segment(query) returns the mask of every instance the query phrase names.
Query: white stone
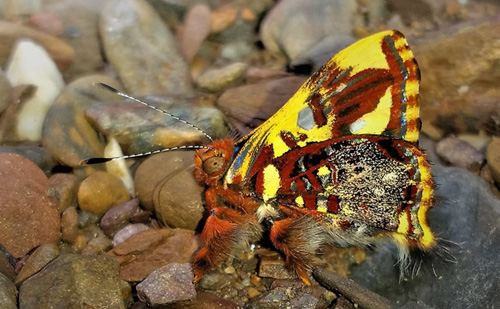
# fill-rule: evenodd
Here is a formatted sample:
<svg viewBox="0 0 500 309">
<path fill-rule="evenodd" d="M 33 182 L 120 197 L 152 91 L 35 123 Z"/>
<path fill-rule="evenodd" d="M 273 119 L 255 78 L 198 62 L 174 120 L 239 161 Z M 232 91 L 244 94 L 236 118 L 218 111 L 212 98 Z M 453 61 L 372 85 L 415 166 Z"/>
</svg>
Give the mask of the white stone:
<svg viewBox="0 0 500 309">
<path fill-rule="evenodd" d="M 116 176 L 120 179 L 127 189 L 132 197 L 135 197 L 135 192 L 133 179 L 130 171 L 125 161 L 125 159 L 121 158 L 106 162 L 106 168 L 107 172 Z M 111 157 L 122 157 L 123 153 L 119 144 L 114 137 L 110 139 L 104 150 L 104 157 L 110 158 Z"/>
<path fill-rule="evenodd" d="M 62 76 L 54 62 L 43 47 L 30 40 L 22 39 L 17 42 L 7 64 L 6 75 L 12 85 L 14 86 L 31 84 L 37 87 L 33 96 L 25 102 L 18 113 L 17 126 L 17 134 L 20 140 L 39 141 L 41 138 L 43 123 L 48 110 L 56 98 L 65 86 Z"/>
</svg>

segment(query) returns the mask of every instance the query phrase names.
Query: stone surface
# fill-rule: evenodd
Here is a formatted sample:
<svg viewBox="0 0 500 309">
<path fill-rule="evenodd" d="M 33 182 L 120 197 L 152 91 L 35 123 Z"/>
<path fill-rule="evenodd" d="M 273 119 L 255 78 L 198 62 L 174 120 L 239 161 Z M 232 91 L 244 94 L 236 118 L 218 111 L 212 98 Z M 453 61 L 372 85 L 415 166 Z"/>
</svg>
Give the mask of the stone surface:
<svg viewBox="0 0 500 309">
<path fill-rule="evenodd" d="M 131 222 L 129 221 L 138 210 L 139 206 L 139 199 L 136 198 L 131 200 L 113 207 L 106 212 L 101 219 L 100 225 L 104 232 L 108 237 L 112 237 L 121 229 Z"/>
<path fill-rule="evenodd" d="M 193 281 L 194 277 L 190 264 L 188 263 L 181 264 L 177 263 L 172 263 L 155 270 L 145 278 L 142 282 L 137 285 L 137 291 L 139 299 L 147 303 L 152 306 L 156 306 L 173 303 L 178 301 L 191 300 L 196 297 L 196 292 Z"/>
<path fill-rule="evenodd" d="M 455 137 L 447 137 L 437 143 L 436 148 L 437 153 L 444 161 L 449 163 L 454 166 L 461 167 L 468 169 L 475 172 L 479 171 L 485 159 L 485 155 L 481 152 L 477 150 L 472 146 L 468 143 Z"/>
<path fill-rule="evenodd" d="M 432 170 L 439 185 L 435 196 L 439 202 L 429 213 L 430 228 L 442 239 L 454 242 L 459 245 L 444 242 L 442 245 L 450 247 L 457 263 L 451 263 L 435 257 L 424 263 L 417 277 L 398 282 L 398 269 L 393 266 L 392 252 L 387 248 L 373 255 L 366 261 L 353 269 L 352 278 L 359 283 L 389 299 L 394 308 L 424 308 L 455 307 L 465 308 L 484 307 L 494 307 L 500 300 L 497 292 L 500 273 L 497 263 L 497 258 L 500 246 L 500 233 L 496 227 L 500 224 L 500 201 L 492 195 L 487 185 L 478 177 L 462 169 L 435 165 Z M 444 257 L 453 260 L 452 256 Z"/>
<path fill-rule="evenodd" d="M 488 146 L 487 151 L 487 160 L 490 171 L 493 178 L 496 182 L 498 184 L 500 184 L 500 138 L 495 138 L 497 139 L 492 140 Z"/>
<path fill-rule="evenodd" d="M 203 291 L 198 291 L 195 299 L 190 301 L 179 302 L 175 304 L 169 305 L 175 309 L 202 309 L 206 308 L 221 309 L 238 309 L 242 307 L 231 301 L 207 292 Z"/>
<path fill-rule="evenodd" d="M 14 269 L 14 265 L 16 261 L 15 258 L 14 258 L 5 252 L 3 252 L 7 250 L 2 246 L 0 246 L 0 273 L 1 273 L 11 280 L 13 281 L 17 274 L 15 270 Z"/>
<path fill-rule="evenodd" d="M 30 255 L 17 275 L 14 282 L 16 286 L 20 286 L 24 281 L 39 271 L 49 263 L 53 260 L 59 256 L 59 249 L 55 243 L 45 244 L 39 247 Z"/>
<path fill-rule="evenodd" d="M 129 94 L 134 95 L 165 94 L 183 94 L 188 93 L 192 90 L 188 66 L 177 50 L 175 38 L 147 2 L 138 0 L 120 0 L 109 3 L 101 13 L 100 31 L 106 55 L 110 62 L 115 68 Z"/>
<path fill-rule="evenodd" d="M 101 171 L 97 171 L 82 181 L 78 191 L 78 204 L 81 209 L 99 215 L 103 214 L 112 207 L 122 203 L 127 202 L 130 198 L 130 194 L 121 181 L 114 175 Z"/>
<path fill-rule="evenodd" d="M 206 136 L 196 129 L 158 111 L 138 103 L 129 103 L 125 102 L 105 104 L 97 104 L 88 109 L 86 113 L 87 118 L 97 130 L 105 135 L 116 139 L 126 154 L 134 154 L 178 146 L 208 143 Z M 173 96 L 149 96 L 142 99 L 146 102 L 167 112 L 200 128 L 215 139 L 226 136 L 228 129 L 225 117 L 219 110 L 211 106 L 214 101 L 214 96 L 191 96 L 187 97 Z"/>
<path fill-rule="evenodd" d="M 55 98 L 61 92 L 65 85 L 61 75 L 56 66 L 46 51 L 39 45 L 32 41 L 23 39 L 17 42 L 7 64 L 6 74 L 11 84 L 15 86 L 30 84 L 37 87 L 33 95 L 23 103 L 18 112 L 16 122 L 16 134 L 19 140 L 40 141 L 42 136 L 42 126 L 46 115 Z"/>
<path fill-rule="evenodd" d="M 352 20 L 357 8 L 357 1 L 347 0 L 323 0 L 311 2 L 296 0 L 283 0 L 273 7 L 262 23 L 261 28 L 260 37 L 267 49 L 275 53 L 283 52 L 292 60 L 330 35 L 348 35 L 352 34 L 353 27 Z"/>
<path fill-rule="evenodd" d="M 135 184 L 138 197 L 145 208 L 150 210 L 154 209 L 160 222 L 170 227 L 184 228 L 194 230 L 199 224 L 204 212 L 204 208 L 202 198 L 204 188 L 198 184 L 194 177 L 194 151 L 174 151 L 152 156 L 143 162 L 138 168 L 135 175 Z"/>
<path fill-rule="evenodd" d="M 35 14 L 29 16 L 28 22 L 29 26 L 35 29 L 39 30 L 43 32 L 57 37 L 62 35 L 64 31 L 62 21 L 53 14 L 49 12 L 44 12 Z"/>
<path fill-rule="evenodd" d="M 125 226 L 121 229 L 116 232 L 113 238 L 113 246 L 115 247 L 120 244 L 122 243 L 134 235 L 140 232 L 150 229 L 150 227 L 146 225 L 141 223 L 136 223 L 138 224 L 129 224 Z"/>
<path fill-rule="evenodd" d="M 269 277 L 275 279 L 293 279 L 297 278 L 296 274 L 287 270 L 285 266 L 285 262 L 278 252 L 268 251 L 260 256 L 260 261 L 258 275 L 261 277 Z"/>
<path fill-rule="evenodd" d="M 106 146 L 104 149 L 104 157 L 109 158 L 120 158 L 105 163 L 107 172 L 119 178 L 124 185 L 131 196 L 131 197 L 135 197 L 135 191 L 133 181 L 132 174 L 126 162 L 126 159 L 122 158 L 124 155 L 119 144 L 114 137 L 110 137 Z"/>
<path fill-rule="evenodd" d="M 0 63 L 3 68 L 6 63 L 11 50 L 14 45 L 19 39 L 24 38 L 32 40 L 43 46 L 60 69 L 67 67 L 74 60 L 74 50 L 66 43 L 62 40 L 56 37 L 28 27 L 17 24 L 4 21 L 0 21 Z"/>
<path fill-rule="evenodd" d="M 271 116 L 298 90 L 305 80 L 305 77 L 295 77 L 293 76 L 275 80 L 263 81 L 259 83 L 246 85 L 228 89 L 221 95 L 217 103 L 221 110 L 227 114 L 230 121 L 242 134 L 248 133 L 251 129 L 256 127 Z"/>
<path fill-rule="evenodd" d="M 500 97 L 500 89 L 489 86 L 500 83 L 500 70 L 498 66 L 500 55 L 497 51 L 500 45 L 500 34 L 497 30 L 500 25 L 500 19 L 497 19 L 478 24 L 463 24 L 445 31 L 431 33 L 420 40 L 410 41 L 415 57 L 418 61 L 421 73 L 423 71 L 420 91 L 422 100 L 420 117 L 431 122 L 447 134 L 456 134 L 466 132 L 477 132 L 481 127 L 483 123 L 498 111 L 498 97 Z"/>
<path fill-rule="evenodd" d="M 102 157 L 104 147 L 96 132 L 86 120 L 84 114 L 85 109 L 98 102 L 116 99 L 116 95 L 93 84 L 97 82 L 102 82 L 118 89 L 121 89 L 116 81 L 104 75 L 92 75 L 74 81 L 65 88 L 61 94 L 56 100 L 48 112 L 44 123 L 42 141 L 44 146 L 58 162 L 68 166 L 77 167 L 81 160 L 91 157 Z M 91 170 L 103 169 L 103 166 L 96 165 L 96 166 L 86 168 Z"/>
<path fill-rule="evenodd" d="M 131 282 L 137 282 L 141 281 L 154 270 L 170 263 L 187 263 L 191 261 L 191 257 L 198 248 L 198 243 L 192 231 L 177 229 L 173 230 L 169 229 L 151 229 L 139 233 L 131 237 L 107 253 L 116 258 L 120 264 L 121 270 L 121 277 L 125 280 Z"/>
<path fill-rule="evenodd" d="M 18 145 L 14 146 L 0 146 L 0 153 L 15 153 L 27 158 L 34 163 L 48 175 L 52 169 L 55 165 L 54 161 L 51 157 L 48 151 L 44 148 L 39 146 L 29 145 Z"/>
<path fill-rule="evenodd" d="M 11 102 L 12 88 L 12 87 L 4 72 L 0 69 L 0 113 L 2 113 L 7 107 Z"/>
<path fill-rule="evenodd" d="M 323 300 L 320 297 L 325 290 L 317 285 L 309 286 L 305 286 L 302 282 L 286 280 L 276 280 L 271 286 L 268 291 L 249 301 L 247 307 L 252 309 L 263 308 L 312 308 L 327 308 L 328 304 Z"/>
<path fill-rule="evenodd" d="M 75 175 L 71 174 L 62 173 L 58 173 L 52 175 L 49 179 L 50 188 L 49 189 L 49 195 L 53 197 L 57 202 L 57 207 L 60 213 L 63 213 L 66 208 L 71 207 L 77 207 L 77 193 L 79 182 Z"/>
<path fill-rule="evenodd" d="M 78 212 L 76 207 L 70 207 L 65 209 L 61 217 L 61 236 L 62 240 L 70 243 L 74 243 L 78 235 Z"/>
<path fill-rule="evenodd" d="M 4 275 L 5 274 L 0 273 L 0 304 L 2 309 L 14 309 L 18 308 L 17 305 L 17 300 L 18 292 L 15 286 L 11 281 L 11 280 Z"/>
<path fill-rule="evenodd" d="M 53 261 L 37 274 L 24 282 L 19 291 L 19 298 L 20 308 L 125 308 L 122 296 L 118 262 L 106 255 L 92 256 L 69 254 L 63 254 Z"/>
<path fill-rule="evenodd" d="M 59 215 L 54 200 L 47 195 L 49 181 L 43 172 L 33 163 L 24 157 L 14 154 L 0 154 L 0 195 L 2 199 L 0 206 L 0 241 L 14 257 L 21 257 L 35 247 L 45 243 L 57 242 L 59 238 Z"/>
<path fill-rule="evenodd" d="M 97 225 L 93 224 L 82 229 L 80 235 L 84 237 L 85 242 L 81 244 L 78 251 L 82 254 L 87 255 L 97 255 L 102 254 L 108 251 L 112 246 L 112 242 Z"/>
<path fill-rule="evenodd" d="M 179 42 L 179 46 L 185 59 L 189 63 L 194 59 L 201 45 L 208 35 L 210 30 L 211 16 L 210 8 L 206 5 L 202 4 L 198 4 L 190 8 L 185 17 L 183 27 L 182 25 L 181 31 L 178 31 Z"/>
<path fill-rule="evenodd" d="M 209 69 L 200 75 L 197 80 L 197 84 L 201 89 L 212 92 L 217 92 L 221 91 L 226 88 L 233 86 L 242 81 L 247 69 L 248 65 L 246 63 L 238 62 L 219 68 L 213 68 Z"/>
</svg>

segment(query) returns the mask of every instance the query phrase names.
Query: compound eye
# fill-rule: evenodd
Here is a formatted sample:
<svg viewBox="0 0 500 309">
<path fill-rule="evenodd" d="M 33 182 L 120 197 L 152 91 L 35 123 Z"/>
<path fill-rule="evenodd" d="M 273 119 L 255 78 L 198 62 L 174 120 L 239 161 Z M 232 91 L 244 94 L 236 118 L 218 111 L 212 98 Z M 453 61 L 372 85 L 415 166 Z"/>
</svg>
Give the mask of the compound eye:
<svg viewBox="0 0 500 309">
<path fill-rule="evenodd" d="M 222 157 L 214 156 L 209 158 L 203 162 L 203 170 L 209 175 L 211 175 L 215 173 L 220 171 L 223 167 L 223 165 L 224 161 Z"/>
</svg>

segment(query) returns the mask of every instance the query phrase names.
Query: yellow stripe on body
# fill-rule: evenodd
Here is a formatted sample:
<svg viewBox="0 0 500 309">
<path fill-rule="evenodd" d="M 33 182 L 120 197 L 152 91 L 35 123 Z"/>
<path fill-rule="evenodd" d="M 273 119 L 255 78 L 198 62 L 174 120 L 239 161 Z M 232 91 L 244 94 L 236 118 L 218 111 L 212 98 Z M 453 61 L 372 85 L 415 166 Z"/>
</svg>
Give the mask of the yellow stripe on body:
<svg viewBox="0 0 500 309">
<path fill-rule="evenodd" d="M 391 107 L 393 103 L 392 96 L 392 87 L 388 87 L 385 93 L 376 108 L 371 112 L 364 115 L 354 122 L 350 127 L 351 132 L 354 134 L 381 134 L 386 128 L 389 123 L 391 114 Z"/>
</svg>

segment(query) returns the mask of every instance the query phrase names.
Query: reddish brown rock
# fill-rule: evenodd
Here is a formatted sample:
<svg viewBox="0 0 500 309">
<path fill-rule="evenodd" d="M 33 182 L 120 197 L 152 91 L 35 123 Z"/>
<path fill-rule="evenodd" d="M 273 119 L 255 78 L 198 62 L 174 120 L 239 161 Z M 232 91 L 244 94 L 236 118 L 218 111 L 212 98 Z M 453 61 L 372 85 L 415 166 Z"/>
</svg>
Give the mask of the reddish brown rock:
<svg viewBox="0 0 500 309">
<path fill-rule="evenodd" d="M 234 126 L 242 133 L 245 134 L 249 132 L 249 128 L 255 128 L 275 113 L 300 87 L 306 79 L 305 77 L 293 76 L 279 79 L 260 82 L 261 83 L 247 85 L 228 89 L 220 97 L 217 104 L 229 117 Z"/>
<path fill-rule="evenodd" d="M 14 257 L 21 257 L 35 247 L 45 243 L 53 243 L 58 241 L 60 236 L 59 229 L 60 220 L 55 201 L 47 195 L 49 184 L 48 178 L 33 162 L 21 156 L 14 154 L 0 154 L 0 195 L 2 199 L 0 206 L 0 241 Z"/>
<path fill-rule="evenodd" d="M 105 213 L 103 217 L 101 218 L 100 225 L 105 234 L 109 237 L 113 237 L 118 231 L 130 223 L 130 220 L 134 214 L 138 211 L 139 203 L 139 199 L 136 198 L 131 200 L 113 207 Z"/>
<path fill-rule="evenodd" d="M 180 49 L 184 57 L 189 64 L 194 59 L 201 45 L 208 35 L 210 28 L 209 28 L 211 20 L 210 15 L 210 9 L 207 5 L 201 4 L 191 7 L 186 15 L 183 26 L 181 28 L 182 30 L 178 33 Z"/>
<path fill-rule="evenodd" d="M 98 171 L 85 179 L 81 184 L 78 193 L 78 203 L 81 209 L 99 215 L 104 213 L 109 209 L 114 206 L 127 201 L 130 199 L 130 194 L 121 181 L 115 176 L 106 172 Z"/>
<path fill-rule="evenodd" d="M 131 282 L 137 282 L 141 281 L 149 274 L 156 269 L 171 263 L 187 263 L 191 261 L 191 257 L 198 247 L 197 240 L 192 231 L 177 229 L 151 229 L 139 233 L 131 237 L 107 253 L 116 258 L 120 264 L 122 279 Z"/>
<path fill-rule="evenodd" d="M 60 254 L 57 244 L 54 243 L 50 244 L 46 244 L 42 245 L 35 250 L 28 258 L 25 263 L 23 267 L 15 279 L 14 283 L 19 286 L 23 282 L 28 278 L 33 275 L 39 271 L 50 262 L 56 258 Z"/>
<path fill-rule="evenodd" d="M 72 174 L 58 173 L 53 175 L 49 179 L 50 186 L 49 190 L 49 194 L 54 197 L 57 202 L 57 207 L 60 213 L 69 207 L 77 207 L 77 191 L 79 183 L 77 177 Z"/>
</svg>

